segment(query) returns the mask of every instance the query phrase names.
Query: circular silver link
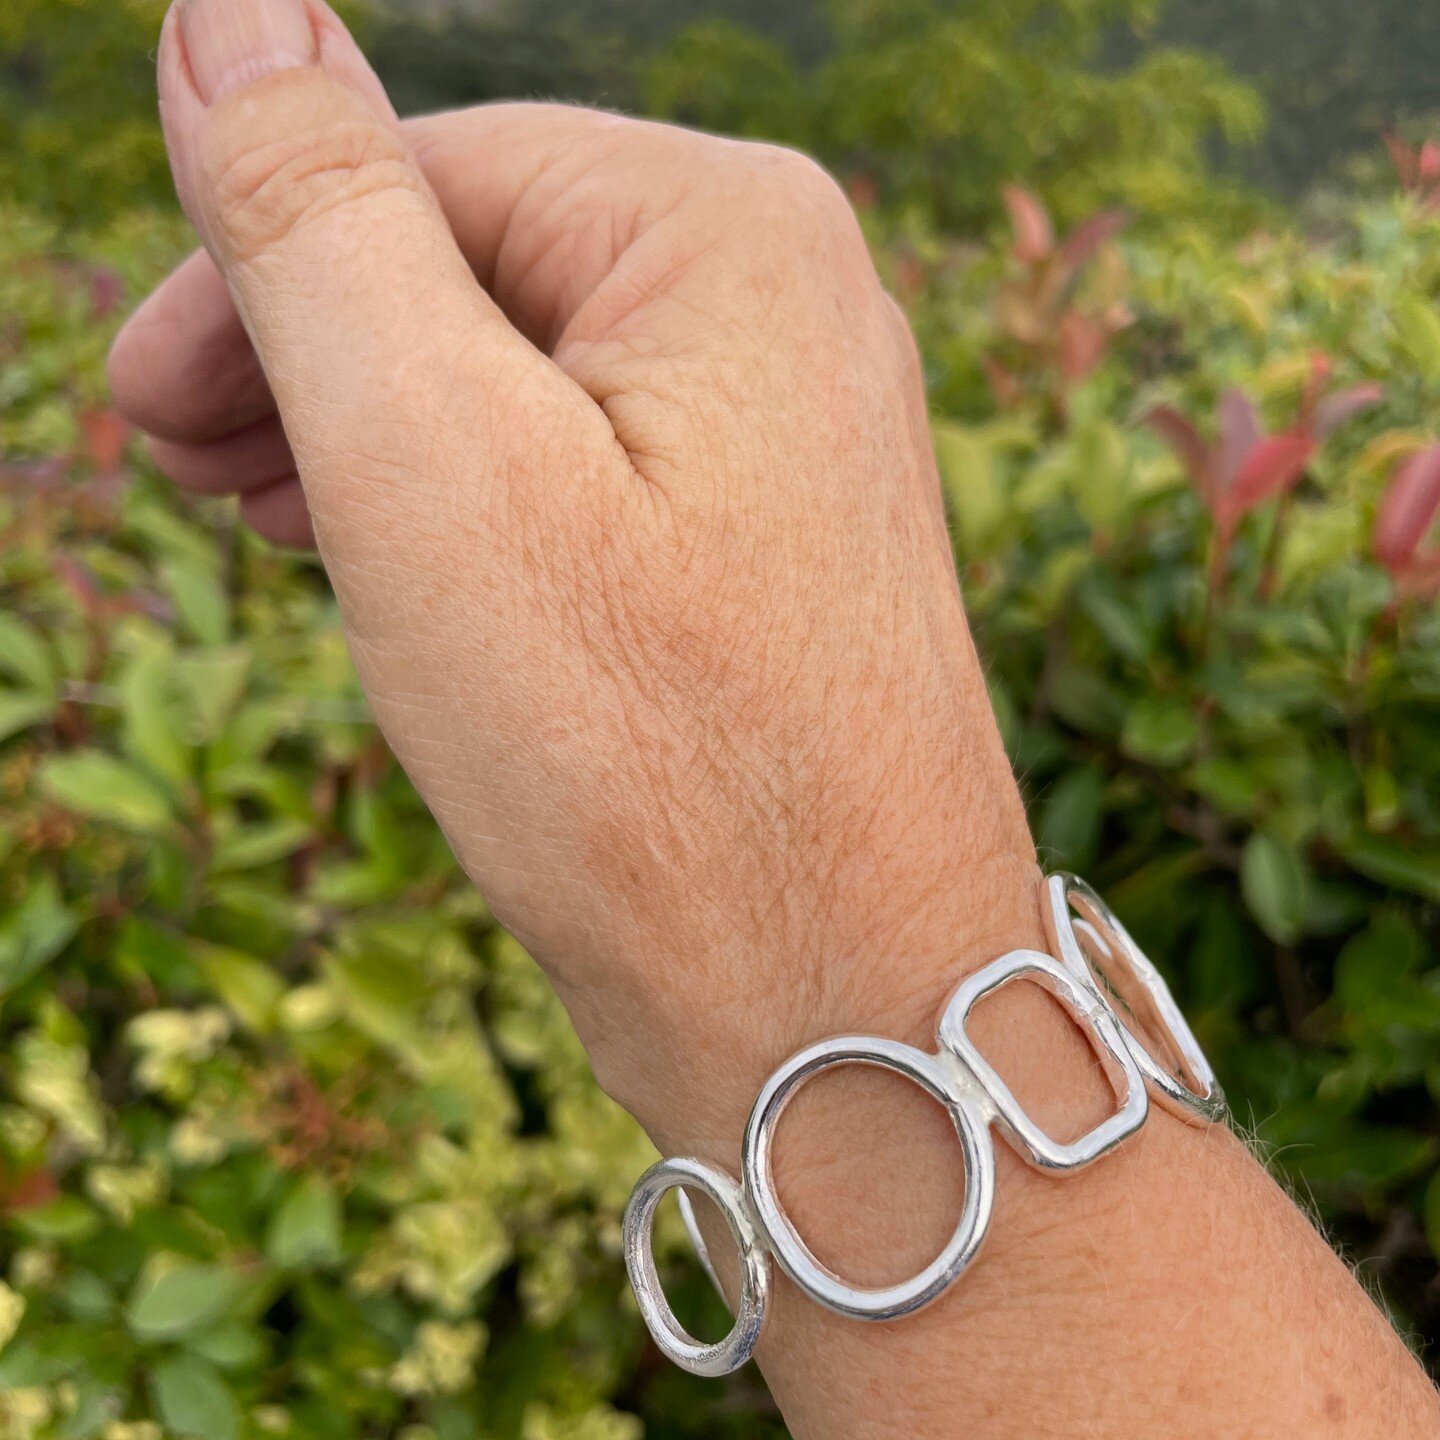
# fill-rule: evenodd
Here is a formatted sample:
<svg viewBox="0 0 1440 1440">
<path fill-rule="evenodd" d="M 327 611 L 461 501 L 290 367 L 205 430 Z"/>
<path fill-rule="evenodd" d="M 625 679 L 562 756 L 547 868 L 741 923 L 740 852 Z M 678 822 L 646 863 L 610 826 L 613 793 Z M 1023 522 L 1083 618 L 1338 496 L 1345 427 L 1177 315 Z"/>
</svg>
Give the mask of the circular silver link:
<svg viewBox="0 0 1440 1440">
<path fill-rule="evenodd" d="M 755 1232 L 738 1185 L 732 1178 L 694 1158 L 669 1158 L 656 1163 L 637 1182 L 625 1211 L 623 1241 L 627 1270 L 642 1316 L 656 1345 L 671 1361 L 695 1375 L 714 1378 L 737 1370 L 751 1358 L 765 1323 L 772 1278 L 771 1258 Z M 718 1343 L 706 1344 L 695 1339 L 680 1325 L 664 1294 L 653 1257 L 653 1223 L 659 1203 L 668 1190 L 681 1188 L 704 1192 L 717 1206 L 732 1232 L 741 1257 L 741 1292 L 738 1312 L 730 1332 Z"/>
<path fill-rule="evenodd" d="M 684 1189 L 679 1187 L 676 1192 L 677 1205 L 682 1223 L 693 1250 L 713 1287 L 728 1306 L 728 1298 L 724 1296 L 724 1291 L 699 1224 L 692 1202 Z"/>
<path fill-rule="evenodd" d="M 1098 990 L 1104 1000 L 1107 988 L 1128 1006 L 1123 987 L 1110 979 L 1104 962 L 1123 968 L 1126 977 L 1138 986 L 1151 1013 L 1150 1019 L 1172 1048 L 1184 1074 L 1177 1076 L 1156 1058 L 1136 1027 L 1120 1014 L 1116 1017 L 1134 1059 L 1159 1105 L 1180 1118 L 1196 1125 L 1222 1120 L 1227 1105 L 1216 1076 L 1162 976 L 1102 898 L 1086 882 L 1072 875 L 1058 874 L 1046 879 L 1045 921 L 1049 939 L 1062 963 L 1079 979 Z"/>
<path fill-rule="evenodd" d="M 776 1071 L 759 1094 L 747 1125 L 742 1156 L 745 1192 L 759 1226 L 783 1270 L 806 1295 L 827 1308 L 848 1318 L 877 1321 L 893 1320 L 914 1313 L 935 1300 L 973 1261 L 988 1227 L 994 1199 L 995 1157 L 988 1131 L 989 1107 L 974 1083 L 959 1065 L 882 1037 L 844 1036 L 827 1039 L 798 1052 Z M 880 1288 L 854 1287 L 822 1265 L 805 1243 L 784 1210 L 774 1187 L 771 1153 L 775 1129 L 787 1105 L 801 1086 L 830 1068 L 862 1064 L 886 1069 L 909 1079 L 946 1108 L 960 1142 L 966 1175 L 965 1201 L 956 1230 L 934 1261 L 907 1281 Z"/>
</svg>

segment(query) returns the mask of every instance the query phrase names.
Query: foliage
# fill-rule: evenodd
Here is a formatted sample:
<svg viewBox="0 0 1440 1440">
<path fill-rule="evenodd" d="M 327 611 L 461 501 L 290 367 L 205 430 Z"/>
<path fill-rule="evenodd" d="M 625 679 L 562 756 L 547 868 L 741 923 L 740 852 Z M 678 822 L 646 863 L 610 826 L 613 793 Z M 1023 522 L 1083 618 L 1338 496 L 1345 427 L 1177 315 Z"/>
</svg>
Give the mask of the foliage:
<svg viewBox="0 0 1440 1440">
<path fill-rule="evenodd" d="M 653 1156 L 634 1125 L 598 1092 L 563 1011 L 531 961 L 496 928 L 370 725 L 319 567 L 269 551 L 221 510 L 193 515 L 140 469 L 104 399 L 99 369 L 114 318 L 179 250 L 180 226 L 132 218 L 60 261 L 54 230 L 15 210 L 0 215 L 0 443 L 0 1201 L 0 1437 L 206 1437 L 517 1437 L 521 1440 L 630 1440 L 641 1407 L 660 1437 L 680 1410 L 692 1434 L 728 1436 L 755 1408 L 753 1375 L 726 1389 L 677 1391 L 667 1374 L 636 1366 L 645 1340 L 619 1263 L 619 1219 L 630 1184 Z M 690 1309 L 715 1305 L 692 1268 Z M 684 1248 L 674 1216 L 667 1243 Z"/>
<path fill-rule="evenodd" d="M 1126 69 L 1105 69 L 1098 62 L 1102 41 L 1115 26 L 1144 26 L 1153 10 L 1152 0 L 1024 0 L 830 0 L 830 41 L 818 64 L 796 73 L 777 44 L 727 22 L 702 22 L 686 29 L 651 65 L 648 107 L 709 128 L 763 136 L 810 148 L 843 173 L 863 173 L 876 183 L 883 198 L 963 228 L 983 226 L 994 214 L 1001 185 L 1019 180 L 1042 191 L 1068 220 L 1120 202 L 1152 216 L 1252 214 L 1254 206 L 1216 186 L 1207 159 L 1207 142 L 1218 132 L 1234 143 L 1256 136 L 1264 117 L 1258 96 L 1200 53 L 1153 48 Z"/>
<path fill-rule="evenodd" d="M 980 374 L 988 296 L 1021 262 L 905 239 L 906 272 L 932 366 L 938 447 L 980 650 L 991 661 L 995 701 L 1049 861 L 1090 874 L 1171 972 L 1235 1103 L 1279 1171 L 1315 1202 L 1339 1241 L 1361 1257 L 1402 1320 L 1433 1345 L 1440 1320 L 1434 1297 L 1440 1197 L 1435 1099 L 1440 1098 L 1440 634 L 1432 530 L 1440 502 L 1440 459 L 1427 431 L 1440 378 L 1438 223 L 1407 199 L 1359 208 L 1347 238 L 1321 246 L 1292 234 L 1258 235 L 1237 251 L 1195 233 L 1176 241 L 1126 244 L 1133 321 L 1060 416 L 1033 384 L 997 408 Z"/>
<path fill-rule="evenodd" d="M 112 0 L 104 5 L 85 0 L 7 0 L 0 12 L 0 195 L 30 203 L 57 217 L 96 216 L 169 197 L 169 174 L 155 113 L 154 51 L 165 0 Z"/>
<path fill-rule="evenodd" d="M 1262 92 L 1271 118 L 1263 139 L 1241 157 L 1244 172 L 1278 193 L 1297 195 L 1356 160 L 1378 175 L 1378 143 L 1384 126 L 1422 127 L 1436 112 L 1434 74 L 1440 59 L 1440 34 L 1432 9 L 1413 0 L 1310 0 L 1299 6 L 1276 0 L 1207 0 L 1164 6 L 1145 42 L 1196 48 L 1212 56 Z M 1114 61 L 1121 64 L 1138 49 L 1138 39 L 1118 35 L 1112 45 Z"/>
<path fill-rule="evenodd" d="M 176 222 L 136 212 L 84 234 L 74 222 L 158 185 L 158 151 L 123 122 L 147 93 L 63 101 L 95 74 L 130 75 L 125 27 L 152 23 L 147 1 L 23 0 L 0 16 L 6 73 L 37 75 L 32 107 L 0 95 L 0 183 L 36 203 L 0 210 L 0 1440 L 402 1436 L 407 1440 L 615 1440 L 782 1435 L 753 1373 L 698 1385 L 657 1363 L 629 1300 L 618 1255 L 617 1216 L 649 1148 L 595 1088 L 563 1014 L 530 961 L 493 924 L 370 727 L 315 563 L 266 550 L 220 505 L 193 511 L 162 487 L 106 404 L 100 366 L 113 323 L 186 242 Z M 1101 27 L 1144 18 L 1134 0 L 956 7 L 923 0 L 841 0 L 829 40 L 803 68 L 741 28 L 689 30 L 648 77 L 657 99 L 748 132 L 822 141 L 847 171 L 885 277 L 910 310 L 926 357 L 938 455 L 978 641 L 1046 859 L 1093 877 L 1171 975 L 1244 1120 L 1417 1337 L 1440 1340 L 1440 716 L 1440 450 L 1430 428 L 1440 379 L 1440 235 L 1426 146 L 1413 148 L 1413 196 L 1348 207 L 1336 238 L 1320 245 L 1278 224 L 1234 244 L 1235 197 L 1205 188 L 1200 143 L 1215 122 L 1247 128 L 1254 102 L 1208 67 L 1172 55 L 1106 76 L 1090 64 Z M 723 1323 L 670 1215 L 661 1229 L 680 1312 Z M 981 246 L 953 229 L 1009 210 L 1014 236 Z"/>
</svg>

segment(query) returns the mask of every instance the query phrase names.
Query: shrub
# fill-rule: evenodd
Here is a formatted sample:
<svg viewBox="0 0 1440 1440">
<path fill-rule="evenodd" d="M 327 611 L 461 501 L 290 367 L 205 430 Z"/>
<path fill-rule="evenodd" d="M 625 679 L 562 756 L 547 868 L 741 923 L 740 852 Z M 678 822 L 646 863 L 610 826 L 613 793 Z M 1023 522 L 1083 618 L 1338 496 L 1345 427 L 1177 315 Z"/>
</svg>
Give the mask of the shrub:
<svg viewBox="0 0 1440 1440">
<path fill-rule="evenodd" d="M 1412 1331 L 1433 1345 L 1440 1202 L 1435 1100 L 1440 1096 L 1440 632 L 1434 544 L 1425 539 L 1440 506 L 1440 458 L 1425 430 L 1440 377 L 1439 271 L 1434 213 L 1407 200 L 1360 209 L 1346 238 L 1322 246 L 1288 234 L 1256 237 L 1236 251 L 1199 236 L 1126 246 L 1131 324 L 1113 337 L 1110 358 L 1057 409 L 1045 384 L 1020 374 L 998 410 L 982 386 L 987 292 L 1027 265 L 1023 252 L 1004 261 L 933 248 L 917 274 L 911 241 L 908 276 L 932 355 L 937 443 L 979 646 L 991 665 L 994 697 L 1047 860 L 1091 875 L 1174 977 L 1244 1125 Z"/>
<path fill-rule="evenodd" d="M 627 1440 L 641 1429 L 618 1405 L 685 1415 L 699 1434 L 740 1434 L 754 1376 L 723 1392 L 667 1392 L 638 1362 L 644 1339 L 619 1259 L 619 1219 L 630 1184 L 653 1156 L 634 1124 L 598 1092 L 564 1014 L 534 965 L 496 928 L 370 725 L 319 566 L 266 550 L 221 506 L 195 515 L 136 464 L 116 416 L 104 409 L 100 367 L 114 317 L 179 249 L 180 226 L 132 220 L 59 260 L 50 228 L 13 211 L 0 218 L 0 395 L 0 955 L 0 1436 L 106 1437 L 197 1436 L 517 1436 L 527 1440 Z M 694 1305 L 709 1300 L 693 1271 Z"/>
</svg>

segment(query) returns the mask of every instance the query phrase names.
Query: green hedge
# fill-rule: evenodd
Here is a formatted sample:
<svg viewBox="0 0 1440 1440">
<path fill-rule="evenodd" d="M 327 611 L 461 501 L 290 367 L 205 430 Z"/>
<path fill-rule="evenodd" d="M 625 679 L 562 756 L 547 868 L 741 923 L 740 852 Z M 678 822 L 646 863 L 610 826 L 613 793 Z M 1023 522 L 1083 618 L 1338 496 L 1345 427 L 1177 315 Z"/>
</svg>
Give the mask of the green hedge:
<svg viewBox="0 0 1440 1440">
<path fill-rule="evenodd" d="M 115 320 L 185 243 L 173 220 L 135 215 L 81 240 L 13 208 L 0 220 L 0 1437 L 518 1437 L 523 1440 L 783 1434 L 752 1371 L 723 1384 L 689 1382 L 657 1362 L 630 1303 L 618 1255 L 618 1214 L 649 1147 L 595 1088 L 563 1015 L 531 962 L 493 924 L 370 727 L 318 566 L 266 550 L 221 505 L 192 509 L 165 490 L 105 405 L 101 361 Z M 1202 227 L 1093 221 L 1061 249 L 1032 197 L 1008 194 L 1018 238 L 959 244 L 910 208 L 865 212 L 883 271 L 912 311 L 926 355 L 939 456 L 970 606 L 1001 718 L 1047 858 L 1089 873 L 1172 976 L 1246 1124 L 1418 1340 L 1436 1340 L 1440 1062 L 1440 632 L 1427 541 L 1407 550 L 1384 525 L 1399 484 L 1423 499 L 1440 365 L 1440 223 L 1408 200 L 1356 208 L 1325 244 L 1280 231 L 1233 246 Z M 723 1323 L 670 1218 L 664 1239 L 685 1304 Z M 1206 464 L 1220 407 L 1243 464 Z"/>
</svg>

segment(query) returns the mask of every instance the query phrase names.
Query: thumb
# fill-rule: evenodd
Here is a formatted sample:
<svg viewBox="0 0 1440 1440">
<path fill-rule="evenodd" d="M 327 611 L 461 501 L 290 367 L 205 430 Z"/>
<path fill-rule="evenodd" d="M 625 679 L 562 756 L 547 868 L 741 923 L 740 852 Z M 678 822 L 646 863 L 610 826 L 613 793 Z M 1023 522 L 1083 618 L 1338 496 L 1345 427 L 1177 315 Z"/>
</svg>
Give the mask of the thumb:
<svg viewBox="0 0 1440 1440">
<path fill-rule="evenodd" d="M 619 451 L 612 429 L 588 396 L 518 334 L 475 281 L 421 172 L 410 156 L 384 91 L 341 22 L 318 0 L 177 0 L 166 19 L 159 58 L 162 119 L 181 200 L 228 283 L 279 405 L 326 560 L 387 560 L 394 546 L 465 525 L 455 506 L 473 506 L 490 521 L 526 472 L 516 460 L 564 433 L 608 458 Z M 448 468 L 434 438 L 458 436 L 464 462 Z"/>
</svg>

